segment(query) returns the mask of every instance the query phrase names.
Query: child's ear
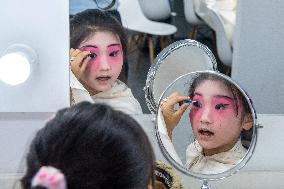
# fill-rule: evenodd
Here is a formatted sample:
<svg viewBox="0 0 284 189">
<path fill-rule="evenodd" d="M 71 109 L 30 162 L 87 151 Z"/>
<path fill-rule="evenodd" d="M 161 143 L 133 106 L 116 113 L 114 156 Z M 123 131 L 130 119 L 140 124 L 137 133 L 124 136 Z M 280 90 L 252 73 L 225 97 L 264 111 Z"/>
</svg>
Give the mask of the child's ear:
<svg viewBox="0 0 284 189">
<path fill-rule="evenodd" d="M 242 127 L 244 130 L 248 130 L 252 128 L 253 124 L 253 119 L 251 114 L 249 113 L 250 114 L 246 114 L 244 118 Z"/>
<path fill-rule="evenodd" d="M 150 183 L 147 187 L 147 189 L 153 189 L 152 183 L 151 185 Z"/>
</svg>

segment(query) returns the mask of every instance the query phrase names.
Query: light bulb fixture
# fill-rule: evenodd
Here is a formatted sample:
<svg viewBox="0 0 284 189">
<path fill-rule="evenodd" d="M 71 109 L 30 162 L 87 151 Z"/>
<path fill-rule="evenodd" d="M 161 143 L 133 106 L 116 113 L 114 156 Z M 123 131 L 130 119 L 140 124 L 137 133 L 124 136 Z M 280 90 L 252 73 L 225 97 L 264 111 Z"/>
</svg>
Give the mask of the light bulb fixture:
<svg viewBox="0 0 284 189">
<path fill-rule="evenodd" d="M 37 55 L 35 51 L 30 47 L 24 44 L 13 44 L 6 49 L 4 53 L 0 58 L 0 80 L 7 84 L 12 85 L 17 85 L 22 83 L 26 81 L 29 77 L 32 72 L 37 61 Z"/>
</svg>

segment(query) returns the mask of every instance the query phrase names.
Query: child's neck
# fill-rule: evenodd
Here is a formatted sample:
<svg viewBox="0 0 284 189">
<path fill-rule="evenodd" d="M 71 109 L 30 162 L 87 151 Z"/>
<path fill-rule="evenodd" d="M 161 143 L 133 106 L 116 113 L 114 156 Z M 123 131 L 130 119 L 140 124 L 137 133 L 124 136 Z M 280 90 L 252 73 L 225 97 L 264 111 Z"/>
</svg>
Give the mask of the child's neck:
<svg viewBox="0 0 284 189">
<path fill-rule="evenodd" d="M 204 149 L 203 147 L 203 155 L 206 156 L 212 156 L 212 155 L 224 152 L 226 152 L 232 149 L 235 145 L 237 141 L 237 139 L 235 142 L 235 139 L 232 143 L 224 145 L 224 146 L 211 149 Z"/>
<path fill-rule="evenodd" d="M 87 85 L 83 83 L 84 88 L 87 89 L 87 90 L 91 96 L 98 94 L 98 93 L 102 91 L 97 91 L 93 89 Z"/>
</svg>

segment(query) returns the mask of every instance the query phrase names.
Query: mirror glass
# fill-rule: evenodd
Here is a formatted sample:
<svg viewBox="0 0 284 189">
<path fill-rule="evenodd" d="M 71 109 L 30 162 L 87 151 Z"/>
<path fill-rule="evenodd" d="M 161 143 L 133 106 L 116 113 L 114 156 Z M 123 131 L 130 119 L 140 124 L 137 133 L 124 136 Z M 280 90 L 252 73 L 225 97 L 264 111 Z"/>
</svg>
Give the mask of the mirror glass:
<svg viewBox="0 0 284 189">
<path fill-rule="evenodd" d="M 256 140 L 256 115 L 251 100 L 243 89 L 235 83 L 232 79 L 225 75 L 214 71 L 198 71 L 182 75 L 168 86 L 159 99 L 156 127 L 157 137 L 162 151 L 167 159 L 179 170 L 189 175 L 202 179 L 217 179 L 226 177 L 236 172 L 246 164 L 253 152 Z"/>
<path fill-rule="evenodd" d="M 168 85 L 180 76 L 186 73 L 195 71 L 210 70 L 216 70 L 217 64 L 215 58 L 213 54 L 208 47 L 194 40 L 187 39 L 174 42 L 160 52 L 156 58 L 155 57 L 154 63 L 150 68 L 147 77 L 145 91 L 146 98 L 147 104 L 149 108 L 152 113 L 156 113 L 158 101 L 162 93 Z"/>
</svg>

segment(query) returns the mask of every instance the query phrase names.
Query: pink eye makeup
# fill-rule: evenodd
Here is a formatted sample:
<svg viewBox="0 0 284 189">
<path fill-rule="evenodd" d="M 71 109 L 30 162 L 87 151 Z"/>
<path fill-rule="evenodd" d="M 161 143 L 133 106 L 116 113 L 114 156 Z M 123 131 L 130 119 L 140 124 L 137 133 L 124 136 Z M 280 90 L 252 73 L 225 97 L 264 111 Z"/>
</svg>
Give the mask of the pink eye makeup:
<svg viewBox="0 0 284 189">
<path fill-rule="evenodd" d="M 93 45 L 87 45 L 80 48 L 78 48 L 82 51 L 87 51 L 91 53 L 87 55 L 87 56 L 91 58 L 88 65 L 88 70 L 96 70 L 100 69 L 102 63 L 108 64 L 110 66 L 120 66 L 123 62 L 123 53 L 122 49 L 121 44 L 112 44 L 106 47 L 100 47 Z"/>
<path fill-rule="evenodd" d="M 88 46 L 84 46 L 80 48 L 78 48 L 82 51 L 88 51 L 90 52 L 87 56 L 91 58 L 88 63 L 87 70 L 90 71 L 91 69 L 94 70 L 98 70 L 99 68 L 99 64 L 100 66 L 99 61 L 99 48 L 95 46 L 87 45 Z"/>
<path fill-rule="evenodd" d="M 91 52 L 88 56 L 93 59 L 97 57 L 97 54 L 92 52 L 92 54 Z"/>
<path fill-rule="evenodd" d="M 227 104 L 217 104 L 215 107 L 216 110 L 223 110 L 229 105 Z"/>
<path fill-rule="evenodd" d="M 189 115 L 191 119 L 193 118 L 197 118 L 199 119 L 201 115 L 203 104 L 203 100 L 201 95 L 199 94 L 195 94 L 193 97 L 193 101 L 191 110 L 190 111 Z"/>
<path fill-rule="evenodd" d="M 121 54 L 122 50 L 121 51 L 121 46 L 119 45 L 115 45 L 108 47 L 107 52 L 109 56 L 115 57 Z"/>
<path fill-rule="evenodd" d="M 197 94 L 193 96 L 193 107 L 196 108 L 201 108 L 202 106 L 202 99 L 201 95 Z"/>
<path fill-rule="evenodd" d="M 83 46 L 85 47 L 81 47 L 80 50 L 83 51 L 89 51 L 90 53 L 88 56 L 93 59 L 95 59 L 98 55 L 98 48 L 93 46 Z"/>
<path fill-rule="evenodd" d="M 196 108 L 201 108 L 202 105 L 201 102 L 197 101 L 194 101 L 193 106 Z"/>
<path fill-rule="evenodd" d="M 210 98 L 208 102 L 204 102 L 204 101 L 203 97 L 199 95 L 195 95 L 193 98 L 192 108 L 190 114 L 191 117 L 197 117 L 201 116 L 202 112 L 206 109 L 210 110 L 209 111 L 209 115 L 210 115 L 216 118 L 223 117 L 230 117 L 234 115 L 235 115 L 235 108 L 234 101 L 231 97 L 223 96 L 214 96 Z"/>
<path fill-rule="evenodd" d="M 121 45 L 117 44 L 113 45 L 112 45 L 107 48 L 107 56 L 108 54 L 107 58 L 109 63 L 113 65 L 115 65 L 119 63 L 122 63 L 123 61 L 123 55 Z"/>
<path fill-rule="evenodd" d="M 230 97 L 220 97 L 222 98 L 218 97 L 220 98 L 216 98 L 212 100 L 213 105 L 215 105 L 215 110 L 220 112 L 221 114 L 221 112 L 226 113 L 230 113 L 228 112 L 234 113 L 235 116 L 238 116 L 239 107 L 240 107 L 238 103 Z"/>
<path fill-rule="evenodd" d="M 229 108 L 233 108 L 234 107 L 234 103 L 232 99 L 229 97 L 214 97 L 212 100 L 212 105 L 214 106 L 215 110 L 224 110 Z"/>
</svg>

